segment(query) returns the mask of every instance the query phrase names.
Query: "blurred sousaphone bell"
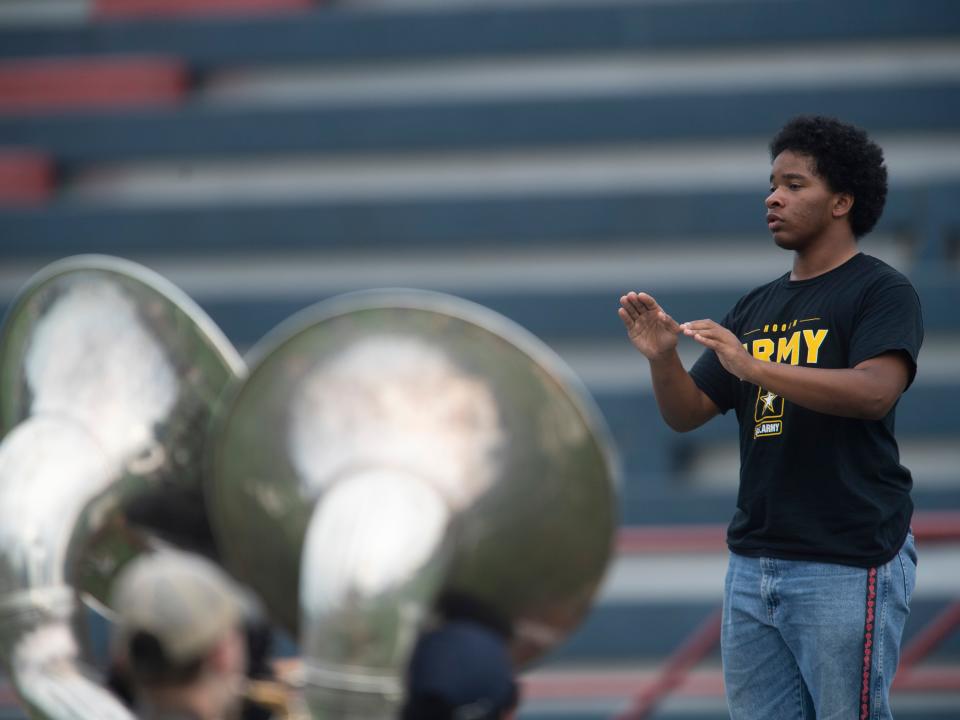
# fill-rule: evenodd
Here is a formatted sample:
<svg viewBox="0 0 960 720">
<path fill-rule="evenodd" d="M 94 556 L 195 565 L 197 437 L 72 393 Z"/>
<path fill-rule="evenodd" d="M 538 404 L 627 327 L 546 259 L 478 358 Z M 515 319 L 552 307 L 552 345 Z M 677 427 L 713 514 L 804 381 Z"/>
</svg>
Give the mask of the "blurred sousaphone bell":
<svg viewBox="0 0 960 720">
<path fill-rule="evenodd" d="M 228 568 L 259 592 L 270 611 L 300 641 L 307 701 L 315 718 L 395 718 L 407 657 L 425 618 L 440 598 L 463 598 L 507 621 L 513 630 L 511 652 L 519 667 L 538 657 L 559 643 L 585 615 L 611 556 L 616 522 L 616 466 L 605 426 L 588 395 L 562 362 L 536 338 L 496 313 L 457 298 L 419 291 L 380 291 L 347 295 L 304 311 L 273 332 L 249 355 L 250 375 L 229 393 L 211 432 L 211 516 Z"/>
<path fill-rule="evenodd" d="M 242 360 L 216 327 L 190 299 L 164 279 L 134 263 L 104 256 L 77 256 L 50 265 L 29 281 L 9 310 L 0 334 L 0 421 L 5 436 L 0 447 L 0 655 L 17 691 L 33 718 L 130 718 L 124 707 L 89 679 L 81 659 L 79 596 L 106 601 L 114 575 L 124 562 L 159 539 L 191 549 L 211 552 L 212 539 L 204 510 L 200 471 L 206 428 L 212 406 L 226 384 L 244 372 Z"/>
</svg>

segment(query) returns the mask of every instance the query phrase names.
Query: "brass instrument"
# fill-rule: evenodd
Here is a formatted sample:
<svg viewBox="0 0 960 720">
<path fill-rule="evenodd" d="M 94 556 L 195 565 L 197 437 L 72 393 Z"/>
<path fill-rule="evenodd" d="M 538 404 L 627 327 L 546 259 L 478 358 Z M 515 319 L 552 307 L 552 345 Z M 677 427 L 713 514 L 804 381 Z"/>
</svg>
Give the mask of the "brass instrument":
<svg viewBox="0 0 960 720">
<path fill-rule="evenodd" d="M 0 331 L 0 424 L 5 437 L 0 448 L 0 658 L 26 708 L 35 718 L 130 718 L 130 713 L 92 680 L 83 660 L 81 597 L 97 603 L 106 601 L 112 579 L 123 562 L 158 540 L 205 550 L 212 549 L 201 486 L 201 459 L 204 431 L 212 407 L 226 383 L 243 373 L 243 363 L 230 344 L 192 301 L 162 278 L 136 264 L 103 256 L 82 256 L 54 263 L 32 279 L 13 304 Z"/>
<path fill-rule="evenodd" d="M 396 716 L 408 657 L 416 637 L 443 604 L 458 598 L 483 608 L 512 630 L 511 653 L 519 669 L 545 654 L 571 632 L 588 610 L 613 551 L 618 469 L 608 432 L 588 394 L 565 365 L 542 342 L 496 313 L 451 296 L 415 291 L 375 291 L 349 295 L 312 307 L 278 327 L 249 353 L 249 372 L 230 344 L 190 299 L 146 268 L 113 258 L 86 256 L 54 263 L 32 280 L 17 299 L 0 331 L 0 574 L 0 658 L 32 718 L 129 719 L 129 713 L 90 677 L 83 660 L 80 602 L 107 603 L 114 576 L 125 561 L 162 543 L 204 552 L 259 594 L 271 619 L 299 640 L 302 662 L 276 682 L 251 681 L 246 693 L 289 717 L 377 720 Z"/>
<path fill-rule="evenodd" d="M 271 615 L 300 640 L 306 699 L 315 718 L 393 718 L 402 694 L 403 671 L 414 639 L 439 599 L 452 595 L 468 597 L 506 619 L 513 629 L 512 653 L 519 667 L 542 655 L 567 635 L 587 612 L 611 554 L 616 523 L 615 466 L 607 433 L 591 401 L 565 365 L 540 341 L 496 313 L 454 297 L 415 291 L 355 293 L 309 309 L 278 328 L 249 354 L 249 376 L 230 389 L 210 431 L 211 515 L 227 568 L 261 595 Z"/>
</svg>

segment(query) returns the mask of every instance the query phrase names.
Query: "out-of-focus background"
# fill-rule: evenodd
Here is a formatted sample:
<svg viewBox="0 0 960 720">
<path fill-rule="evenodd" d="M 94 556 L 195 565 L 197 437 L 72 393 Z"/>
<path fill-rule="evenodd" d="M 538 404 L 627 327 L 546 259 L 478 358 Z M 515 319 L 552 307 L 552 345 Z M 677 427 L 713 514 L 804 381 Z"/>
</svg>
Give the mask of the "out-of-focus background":
<svg viewBox="0 0 960 720">
<path fill-rule="evenodd" d="M 725 561 L 723 528 L 734 506 L 738 465 L 735 420 L 726 416 L 689 435 L 672 434 L 659 419 L 644 362 L 626 341 L 616 313 L 618 297 L 629 289 L 649 291 L 679 320 L 721 316 L 742 293 L 788 270 L 791 258 L 771 242 L 764 221 L 769 138 L 795 113 L 822 113 L 860 124 L 885 147 L 892 188 L 884 218 L 862 247 L 909 274 L 921 294 L 927 331 L 918 377 L 897 410 L 903 462 L 914 471 L 920 569 L 894 706 L 899 720 L 960 718 L 960 183 L 960 5 L 953 0 L 381 0 L 317 3 L 310 0 L 0 0 L 0 309 L 43 264 L 66 255 L 100 251 L 143 262 L 180 286 L 206 309 L 242 351 L 297 309 L 345 291 L 390 285 L 438 289 L 479 301 L 524 325 L 554 347 L 585 380 L 614 431 L 625 468 L 619 553 L 594 611 L 573 638 L 526 677 L 522 719 L 595 720 L 629 710 L 634 717 L 716 720 L 725 716 L 715 635 Z M 20 718 L 9 690 L 0 689 L 0 718 Z M 685 342 L 682 355 L 689 366 L 699 350 Z"/>
</svg>

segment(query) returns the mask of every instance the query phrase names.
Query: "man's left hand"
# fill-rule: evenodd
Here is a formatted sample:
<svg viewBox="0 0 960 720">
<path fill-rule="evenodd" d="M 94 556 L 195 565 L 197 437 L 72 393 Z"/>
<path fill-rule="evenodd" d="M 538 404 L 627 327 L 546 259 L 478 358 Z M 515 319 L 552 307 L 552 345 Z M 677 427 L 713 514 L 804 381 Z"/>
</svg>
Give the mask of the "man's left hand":
<svg viewBox="0 0 960 720">
<path fill-rule="evenodd" d="M 747 380 L 750 368 L 758 361 L 751 356 L 732 332 L 709 318 L 680 324 L 680 329 L 687 336 L 692 338 L 706 347 L 715 351 L 723 367 L 729 372 L 741 380 Z"/>
</svg>

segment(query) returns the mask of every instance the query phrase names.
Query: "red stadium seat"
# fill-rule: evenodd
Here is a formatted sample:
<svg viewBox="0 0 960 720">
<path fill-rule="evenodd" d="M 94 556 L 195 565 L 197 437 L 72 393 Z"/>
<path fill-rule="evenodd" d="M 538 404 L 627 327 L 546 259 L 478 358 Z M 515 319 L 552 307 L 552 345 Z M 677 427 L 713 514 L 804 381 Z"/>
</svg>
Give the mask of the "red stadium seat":
<svg viewBox="0 0 960 720">
<path fill-rule="evenodd" d="M 0 206 L 23 205 L 31 205 L 44 202 L 52 195 L 54 186 L 54 168 L 52 160 L 47 156 L 39 152 L 17 149 L 0 149 Z"/>
<path fill-rule="evenodd" d="M 186 91 L 187 73 L 184 64 L 174 59 L 134 57 L 111 57 L 106 59 L 98 58 L 15 60 L 0 63 L 0 113 L 26 113 L 111 107 L 172 105 L 180 101 Z"/>
<path fill-rule="evenodd" d="M 265 14 L 303 10 L 315 5 L 315 0 L 95 0 L 93 11 L 94 16 L 101 18 L 164 17 L 236 14 Z"/>
</svg>

